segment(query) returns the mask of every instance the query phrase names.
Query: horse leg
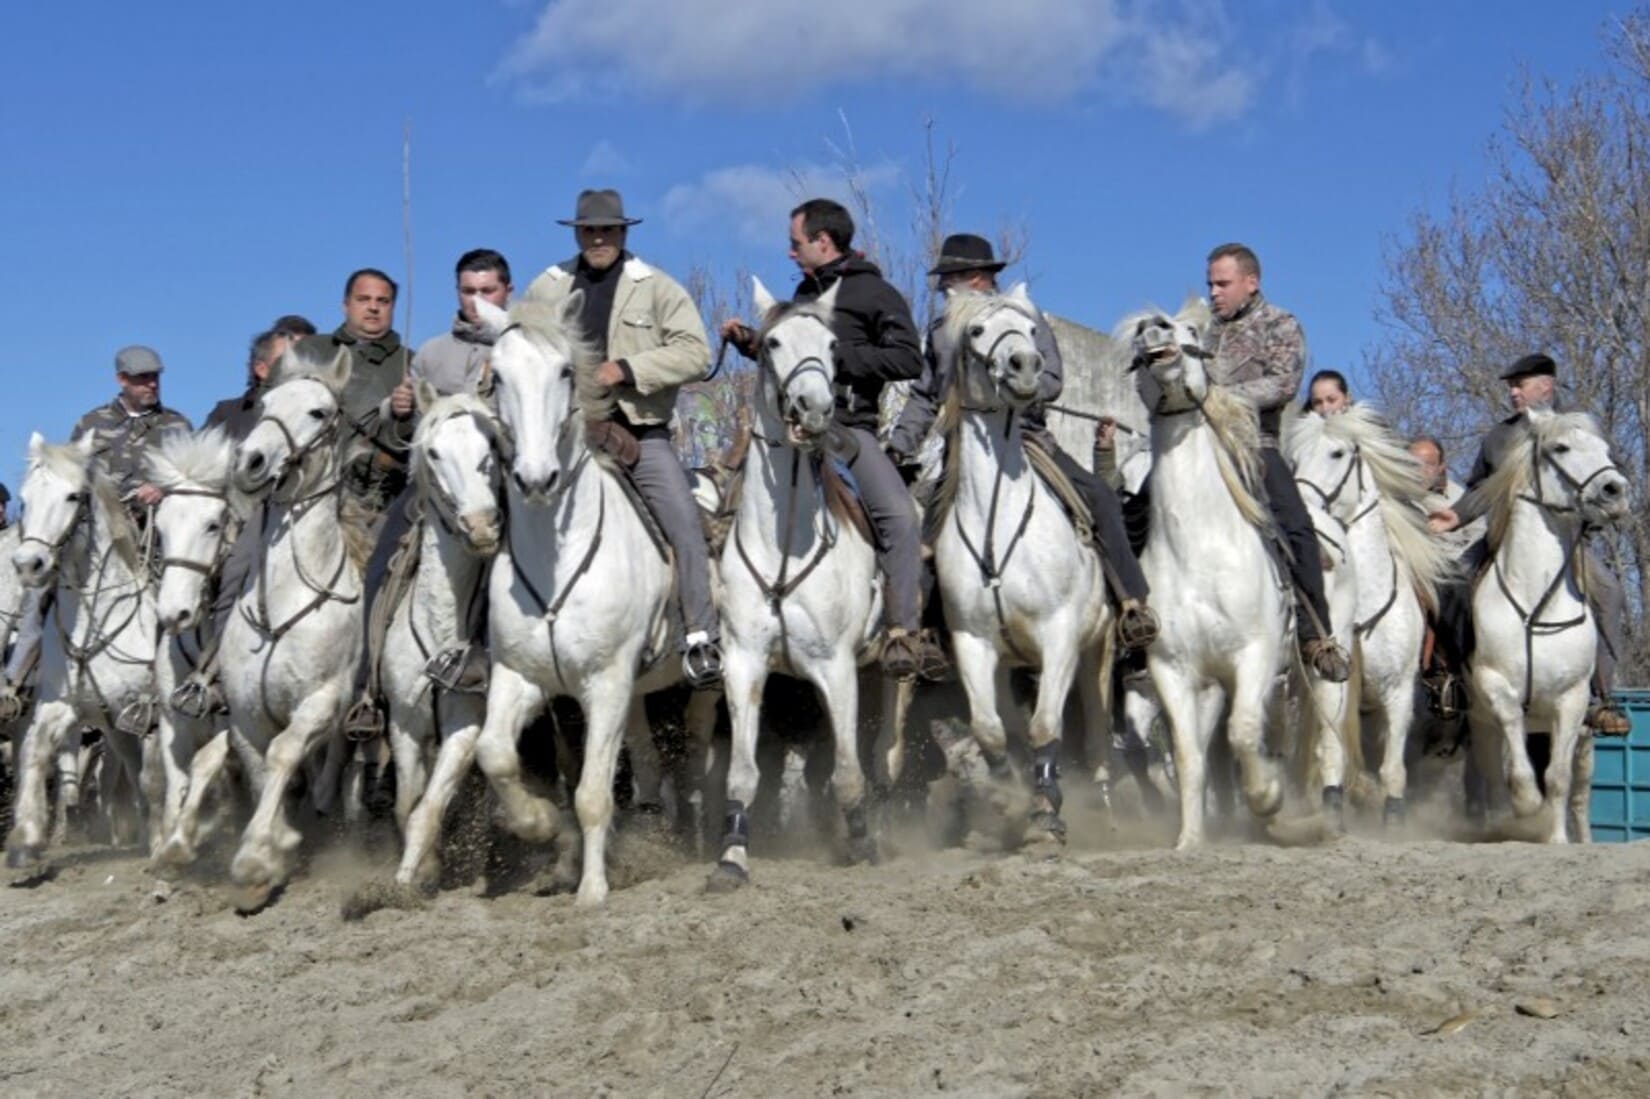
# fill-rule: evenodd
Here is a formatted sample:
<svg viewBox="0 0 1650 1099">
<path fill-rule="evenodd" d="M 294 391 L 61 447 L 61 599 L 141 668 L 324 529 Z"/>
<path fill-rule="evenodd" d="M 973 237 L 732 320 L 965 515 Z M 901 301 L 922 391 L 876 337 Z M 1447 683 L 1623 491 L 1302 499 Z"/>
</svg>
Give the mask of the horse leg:
<svg viewBox="0 0 1650 1099">
<path fill-rule="evenodd" d="M 1044 838 L 1064 843 L 1066 827 L 1059 814 L 1064 800 L 1058 781 L 1058 764 L 1065 704 L 1079 660 L 1072 630 L 1057 621 L 1047 624 L 1036 700 L 1028 732 L 1028 739 L 1032 754 L 1032 795 L 1031 822 Z"/>
<path fill-rule="evenodd" d="M 1382 758 L 1379 773 L 1385 796 L 1382 821 L 1389 827 L 1403 823 L 1406 813 L 1407 769 L 1406 754 L 1412 717 L 1413 681 L 1406 678 L 1384 692 L 1373 719 L 1382 747 Z"/>
<path fill-rule="evenodd" d="M 306 698 L 295 710 L 286 728 L 272 738 L 265 753 L 266 774 L 263 788 L 230 868 L 231 880 L 245 891 L 236 906 L 244 911 L 260 908 L 290 875 L 293 858 L 303 836 L 286 818 L 286 794 L 293 775 L 303 766 L 317 740 L 333 729 L 338 708 L 335 689 L 328 688 Z"/>
<path fill-rule="evenodd" d="M 1527 817 L 1539 811 L 1542 805 L 1542 797 L 1537 785 L 1527 746 L 1525 716 L 1514 691 L 1503 682 L 1498 689 L 1483 690 L 1495 722 L 1500 726 L 1505 779 L 1515 816 Z M 1488 783 L 1495 781 L 1495 773 L 1486 773 L 1484 777 Z"/>
<path fill-rule="evenodd" d="M 394 814 L 398 830 L 405 836 L 409 817 L 425 791 L 428 779 L 424 746 L 436 733 L 427 714 L 410 715 L 400 707 L 391 705 L 387 732 L 396 778 Z"/>
<path fill-rule="evenodd" d="M 584 766 L 575 796 L 575 809 L 583 837 L 583 868 L 576 903 L 585 907 L 602 904 L 609 892 L 605 861 L 605 849 L 614 810 L 613 781 L 628 716 L 641 705 L 630 697 L 632 677 L 623 672 L 606 674 L 587 683 L 581 702 L 587 725 Z"/>
<path fill-rule="evenodd" d="M 53 762 L 57 782 L 55 804 L 52 809 L 51 841 L 62 843 L 69 840 L 71 831 L 77 830 L 85 834 L 87 823 L 80 812 L 83 797 L 82 760 L 83 731 L 76 718 L 60 740 Z"/>
<path fill-rule="evenodd" d="M 1171 737 L 1180 805 L 1181 826 L 1176 844 L 1177 850 L 1188 850 L 1201 846 L 1205 841 L 1205 798 L 1207 751 L 1219 710 L 1211 699 L 1201 699 L 1187 676 L 1168 667 L 1166 662 L 1150 661 L 1151 673 L 1160 704 L 1167 719 Z M 1206 707 L 1217 712 L 1212 718 L 1202 712 Z"/>
<path fill-rule="evenodd" d="M 156 737 L 156 752 L 164 782 L 158 801 L 160 808 L 159 828 L 154 834 L 152 857 L 158 855 L 160 848 L 177 828 L 180 813 L 189 789 L 190 767 L 200 741 L 199 732 L 210 727 L 179 714 L 169 706 L 162 706 Z"/>
<path fill-rule="evenodd" d="M 878 858 L 875 840 L 870 832 L 865 803 L 865 779 L 859 755 L 859 696 L 858 669 L 851 651 L 841 651 L 829 664 L 807 669 L 829 717 L 834 741 L 834 766 L 831 783 L 838 806 L 843 814 L 848 834 L 848 857 L 851 864 L 876 862 Z"/>
<path fill-rule="evenodd" d="M 884 792 L 890 792 L 899 784 L 904 772 L 906 760 L 905 729 L 914 692 L 914 683 L 882 677 L 877 732 L 871 752 L 873 783 Z"/>
<path fill-rule="evenodd" d="M 507 665 L 495 665 L 489 683 L 485 722 L 476 744 L 476 760 L 499 799 L 502 821 L 512 833 L 531 843 L 550 843 L 559 831 L 558 815 L 549 799 L 529 791 L 522 781 L 522 765 L 517 745 L 518 738 L 529 717 L 545 705 L 544 692 Z"/>
<path fill-rule="evenodd" d="M 1110 665 L 1102 660 L 1096 648 L 1088 648 L 1079 657 L 1076 679 L 1084 725 L 1084 747 L 1085 763 L 1092 775 L 1100 801 L 1109 812 L 1111 805 L 1111 779 L 1114 731 Z"/>
<path fill-rule="evenodd" d="M 1344 831 L 1344 792 L 1346 784 L 1347 756 L 1342 739 L 1341 726 L 1346 722 L 1348 709 L 1357 704 L 1343 684 L 1327 683 L 1309 675 L 1306 687 L 1311 699 L 1305 701 L 1306 719 L 1302 724 L 1304 733 L 1311 736 L 1311 752 L 1324 811 L 1333 826 Z"/>
<path fill-rule="evenodd" d="M 749 880 L 750 807 L 755 799 L 760 776 L 757 760 L 757 742 L 760 725 L 762 697 L 768 673 L 766 654 L 755 653 L 740 645 L 733 645 L 725 651 L 724 687 L 730 715 L 732 738 L 726 781 L 725 825 L 718 862 L 706 884 L 709 891 L 722 892 L 737 888 Z"/>
<path fill-rule="evenodd" d="M 22 738 L 16 770 L 13 827 L 7 841 L 7 867 L 16 870 L 38 871 L 44 867 L 44 856 L 50 812 L 46 787 L 47 769 L 57 760 L 60 745 L 77 721 L 75 712 L 67 702 L 55 700 L 37 705 L 34 716 Z M 59 787 L 59 801 L 68 801 L 68 792 Z"/>
<path fill-rule="evenodd" d="M 631 704 L 624 723 L 623 744 L 628 751 L 633 785 L 635 794 L 632 805 L 636 813 L 662 820 L 664 775 L 665 771 L 663 758 L 648 719 L 643 699 L 638 697 Z"/>
<path fill-rule="evenodd" d="M 1549 843 L 1562 844 L 1570 842 L 1568 825 L 1571 803 L 1574 764 L 1580 741 L 1585 734 L 1583 724 L 1587 701 L 1587 689 L 1583 686 L 1556 699 L 1554 709 L 1555 718 L 1551 736 L 1551 755 L 1545 774 L 1545 802 L 1550 821 Z"/>
<path fill-rule="evenodd" d="M 1282 786 L 1273 768 L 1260 754 L 1266 716 L 1266 706 L 1272 683 L 1270 654 L 1252 651 L 1239 661 L 1227 726 L 1229 743 L 1236 759 L 1245 799 L 1252 814 L 1262 818 L 1273 816 L 1282 804 Z"/>
<path fill-rule="evenodd" d="M 407 816 L 403 830 L 405 847 L 394 879 L 398 884 L 433 890 L 439 879 L 441 865 L 439 848 L 441 827 L 446 810 L 475 757 L 476 745 L 482 729 L 479 723 L 472 722 L 452 732 L 443 740 L 422 795 Z"/>
<path fill-rule="evenodd" d="M 127 733 L 112 730 L 103 734 L 109 755 L 102 780 L 104 809 L 109 821 L 112 846 L 130 846 L 139 843 L 147 815 L 142 783 L 143 745 L 139 738 Z"/>
<path fill-rule="evenodd" d="M 1592 839 L 1590 824 L 1591 785 L 1594 771 L 1594 741 L 1590 731 L 1583 728 L 1577 738 L 1569 804 L 1569 825 L 1574 843 L 1590 844 Z"/>
<path fill-rule="evenodd" d="M 195 846 L 198 841 L 199 820 L 204 801 L 216 779 L 221 773 L 229 753 L 229 733 L 225 730 L 217 733 L 195 752 L 180 787 L 181 800 L 171 827 L 167 830 L 165 839 L 151 860 L 158 867 L 180 867 L 193 862 L 196 856 Z"/>
<path fill-rule="evenodd" d="M 702 823 L 709 810 L 708 770 L 716 724 L 720 691 L 695 691 L 689 697 L 683 716 L 684 738 L 683 749 L 671 763 L 671 782 L 676 795 L 676 814 L 673 824 L 673 831 L 678 840 L 697 849 L 703 833 Z"/>
</svg>

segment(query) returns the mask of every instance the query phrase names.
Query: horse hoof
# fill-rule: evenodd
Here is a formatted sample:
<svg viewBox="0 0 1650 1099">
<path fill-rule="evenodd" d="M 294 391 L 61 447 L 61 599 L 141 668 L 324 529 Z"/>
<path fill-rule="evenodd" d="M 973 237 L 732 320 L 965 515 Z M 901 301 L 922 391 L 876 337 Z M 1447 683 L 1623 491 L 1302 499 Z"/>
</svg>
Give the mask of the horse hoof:
<svg viewBox="0 0 1650 1099">
<path fill-rule="evenodd" d="M 1030 828 L 1027 834 L 1027 842 L 1049 842 L 1062 846 L 1066 843 L 1067 833 L 1066 823 L 1058 814 L 1051 811 L 1043 810 L 1032 814 Z"/>
<path fill-rule="evenodd" d="M 40 860 L 43 852 L 41 847 L 36 845 L 24 845 L 8 848 L 6 856 L 6 868 L 13 870 L 23 870 L 33 868 Z"/>
<path fill-rule="evenodd" d="M 1401 826 L 1405 823 L 1407 810 L 1404 798 L 1387 797 L 1383 807 L 1383 825 L 1387 827 L 1396 827 Z"/>
<path fill-rule="evenodd" d="M 736 892 L 749 884 L 749 875 L 747 870 L 736 863 L 724 860 L 718 862 L 707 879 L 705 889 L 709 894 L 726 894 Z"/>
<path fill-rule="evenodd" d="M 233 908 L 237 914 L 244 917 L 258 914 L 271 905 L 278 897 L 282 887 L 271 882 L 238 886 L 232 895 Z"/>
<path fill-rule="evenodd" d="M 874 866 L 880 864 L 880 857 L 876 843 L 871 837 L 867 836 L 850 840 L 848 851 L 848 865 L 870 865 Z"/>
<path fill-rule="evenodd" d="M 357 921 L 374 912 L 385 909 L 411 910 L 424 907 L 424 898 L 414 888 L 396 883 L 367 883 L 346 896 L 340 905 L 340 915 L 345 921 L 352 922 Z"/>
<path fill-rule="evenodd" d="M 1328 786 L 1323 789 L 1322 794 L 1323 813 L 1334 830 L 1340 833 L 1345 833 L 1346 829 L 1344 813 L 1344 789 L 1339 786 Z"/>
<path fill-rule="evenodd" d="M 55 873 L 54 867 L 44 858 L 44 848 L 40 846 L 26 846 L 8 849 L 6 859 L 7 869 L 15 872 L 11 877 L 10 882 L 13 886 L 26 887 L 37 885 L 49 880 Z"/>
</svg>

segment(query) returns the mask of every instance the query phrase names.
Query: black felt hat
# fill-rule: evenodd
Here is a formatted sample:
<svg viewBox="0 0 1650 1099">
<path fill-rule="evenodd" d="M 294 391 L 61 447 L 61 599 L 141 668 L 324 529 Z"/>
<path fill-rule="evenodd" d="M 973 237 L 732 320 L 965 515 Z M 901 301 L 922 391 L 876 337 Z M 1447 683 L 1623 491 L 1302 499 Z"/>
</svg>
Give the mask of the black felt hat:
<svg viewBox="0 0 1650 1099">
<path fill-rule="evenodd" d="M 965 271 L 979 270 L 995 272 L 1007 266 L 1006 261 L 996 260 L 991 242 L 975 234 L 958 233 L 946 237 L 942 244 L 937 262 L 927 273 L 937 276 Z"/>
<path fill-rule="evenodd" d="M 1556 376 L 1556 364 L 1550 356 L 1540 353 L 1533 353 L 1521 357 L 1503 371 L 1500 376 L 1501 380 L 1511 381 L 1522 377 L 1535 375 Z"/>
</svg>

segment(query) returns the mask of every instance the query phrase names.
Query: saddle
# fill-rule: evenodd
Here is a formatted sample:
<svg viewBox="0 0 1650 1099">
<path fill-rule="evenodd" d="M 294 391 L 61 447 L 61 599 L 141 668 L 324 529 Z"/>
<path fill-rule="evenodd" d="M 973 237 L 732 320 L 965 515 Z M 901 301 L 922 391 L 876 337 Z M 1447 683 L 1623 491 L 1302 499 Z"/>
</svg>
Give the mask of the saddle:
<svg viewBox="0 0 1650 1099">
<path fill-rule="evenodd" d="M 719 489 L 720 505 L 713 509 L 700 503 L 700 513 L 712 559 L 720 558 L 732 528 L 741 496 L 745 471 L 745 452 L 741 449 L 736 466 L 713 465 L 699 471 Z M 852 526 L 871 545 L 880 549 L 869 515 L 847 468 L 839 459 L 825 456 L 814 458 L 828 510 L 838 521 Z"/>
<path fill-rule="evenodd" d="M 669 561 L 671 557 L 668 543 L 634 478 L 634 470 L 640 458 L 640 442 L 624 425 L 611 420 L 591 420 L 586 422 L 586 440 L 598 462 L 613 472 L 662 558 Z"/>
<path fill-rule="evenodd" d="M 1033 470 L 1059 502 L 1073 525 L 1080 543 L 1089 548 L 1096 546 L 1095 521 L 1090 504 L 1060 468 L 1044 444 L 1035 436 L 1026 434 L 1023 438 L 1023 450 Z"/>
</svg>

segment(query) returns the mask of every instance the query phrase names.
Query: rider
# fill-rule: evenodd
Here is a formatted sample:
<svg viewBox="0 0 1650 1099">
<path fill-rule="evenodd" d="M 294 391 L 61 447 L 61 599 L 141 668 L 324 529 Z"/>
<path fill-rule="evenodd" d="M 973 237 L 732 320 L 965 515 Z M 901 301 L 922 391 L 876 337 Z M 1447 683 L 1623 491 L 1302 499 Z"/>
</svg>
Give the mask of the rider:
<svg viewBox="0 0 1650 1099">
<path fill-rule="evenodd" d="M 713 687 L 723 674 L 719 623 L 711 591 L 709 553 L 691 484 L 674 448 L 671 428 L 679 386 L 703 378 L 711 357 L 702 320 L 686 290 L 669 276 L 625 251 L 628 228 L 642 220 L 625 217 L 621 196 L 615 189 L 581 191 L 573 218 L 558 221 L 573 228 L 579 254 L 547 269 L 528 288 L 527 297 L 557 303 L 582 290 L 581 329 L 602 356 L 596 379 L 617 392 L 611 419 L 591 425 L 591 442 L 630 462 L 630 474 L 675 553 L 678 587 L 684 621 L 683 674 L 694 688 Z"/>
<path fill-rule="evenodd" d="M 1322 572 L 1321 553 L 1316 534 L 1290 470 L 1277 447 L 1282 410 L 1296 395 L 1305 363 L 1305 343 L 1301 326 L 1293 315 L 1267 301 L 1260 291 L 1261 264 L 1253 251 L 1240 243 L 1226 243 L 1214 249 L 1208 257 L 1207 280 L 1214 317 L 1207 341 L 1212 357 L 1210 380 L 1253 402 L 1259 413 L 1263 485 L 1273 517 L 1287 542 L 1289 570 L 1297 593 L 1297 634 L 1302 657 L 1323 680 L 1343 683 L 1349 676 L 1348 656 L 1333 638 Z"/>
<path fill-rule="evenodd" d="M 1317 413 L 1321 417 L 1339 414 L 1350 408 L 1352 404 L 1346 379 L 1338 370 L 1324 369 L 1316 372 L 1308 384 L 1308 397 L 1305 403 L 1306 410 Z"/>
<path fill-rule="evenodd" d="M 112 400 L 79 418 L 71 439 L 92 438 L 95 469 L 114 486 L 139 529 L 147 526 L 148 509 L 161 500 L 163 492 L 146 479 L 145 460 L 150 447 L 157 445 L 167 430 L 190 431 L 189 419 L 160 404 L 162 362 L 156 351 L 137 344 L 120 349 L 115 355 L 115 374 L 120 393 Z M 26 600 L 18 624 L 15 642 L 0 688 L 0 722 L 15 720 L 23 710 L 21 687 L 37 660 L 42 627 L 48 607 L 44 599 Z"/>
<path fill-rule="evenodd" d="M 1088 500 L 1107 580 L 1119 605 L 1118 633 L 1126 648 L 1145 648 L 1155 640 L 1159 626 L 1155 615 L 1145 604 L 1150 590 L 1139 564 L 1129 546 L 1119 502 L 1112 488 L 1065 453 L 1046 428 L 1044 405 L 1059 398 L 1064 384 L 1062 357 L 1051 326 L 1041 314 L 1036 329 L 1036 345 L 1044 360 L 1039 395 L 1023 412 L 1022 431 L 1053 458 L 1061 471 Z M 909 397 L 889 438 L 889 454 L 903 468 L 917 463 L 917 453 L 932 426 L 951 379 L 945 375 L 935 345 L 946 321 L 943 310 L 931 320 L 925 346 L 923 375 L 911 386 Z M 942 292 L 998 293 L 996 275 L 1007 263 L 996 259 L 990 241 L 978 235 L 962 233 L 948 236 L 942 244 L 939 259 L 929 272 Z"/>
<path fill-rule="evenodd" d="M 919 378 L 923 368 L 922 350 L 908 304 L 874 264 L 850 249 L 856 227 L 847 209 L 835 201 L 816 197 L 791 210 L 789 256 L 803 273 L 794 296 L 796 302 L 812 302 L 836 285 L 837 289 L 831 323 L 837 342 L 834 448 L 839 445 L 876 532 L 879 566 L 886 579 L 885 619 L 888 629 L 881 662 L 885 672 L 897 678 L 939 678 L 947 665 L 943 652 L 920 631 L 920 522 L 905 483 L 876 439 L 882 390 L 888 382 Z M 757 359 L 756 331 L 731 318 L 722 325 L 721 336 L 748 358 Z"/>
<path fill-rule="evenodd" d="M 1487 515 L 1488 499 L 1477 490 L 1504 461 L 1509 451 L 1528 429 L 1528 413 L 1532 410 L 1553 408 L 1556 394 L 1556 362 L 1548 355 L 1537 353 L 1522 356 L 1502 373 L 1515 414 L 1497 424 L 1483 440 L 1477 459 L 1466 481 L 1467 492 L 1452 506 L 1434 510 L 1429 519 L 1435 533 L 1452 532 Z M 1631 727 L 1625 712 L 1612 700 L 1616 659 L 1621 649 L 1624 602 L 1619 580 L 1590 545 L 1587 551 L 1588 598 L 1597 626 L 1598 642 L 1592 688 L 1594 697 L 1585 718 L 1586 725 L 1600 735 L 1627 735 Z M 1474 579 L 1487 560 L 1487 544 L 1481 539 L 1465 554 L 1461 578 L 1440 591 L 1440 642 L 1453 668 L 1462 669 L 1472 649 L 1471 594 Z"/>
<path fill-rule="evenodd" d="M 216 403 L 205 420 L 203 429 L 222 428 L 229 439 L 237 443 L 244 439 L 256 423 L 259 415 L 259 402 L 266 387 L 268 375 L 291 341 L 289 335 L 272 328 L 254 336 L 249 347 L 246 388 L 240 396 L 227 398 Z"/>
</svg>

